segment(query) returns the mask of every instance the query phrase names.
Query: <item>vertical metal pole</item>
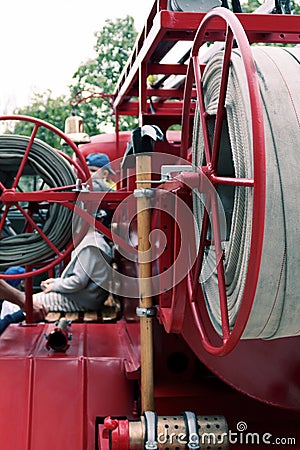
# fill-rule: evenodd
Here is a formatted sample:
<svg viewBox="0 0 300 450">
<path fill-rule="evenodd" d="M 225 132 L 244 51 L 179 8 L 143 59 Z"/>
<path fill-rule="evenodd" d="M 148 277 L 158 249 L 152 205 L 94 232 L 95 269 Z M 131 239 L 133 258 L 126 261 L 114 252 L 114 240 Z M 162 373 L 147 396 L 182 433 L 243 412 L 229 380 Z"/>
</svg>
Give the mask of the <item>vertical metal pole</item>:
<svg viewBox="0 0 300 450">
<path fill-rule="evenodd" d="M 26 312 L 26 323 L 28 324 L 32 324 L 33 322 L 33 303 L 32 299 L 33 291 L 33 277 L 29 277 L 31 278 L 26 278 L 25 283 L 25 292 Z M 26 265 L 26 272 L 28 272 L 32 270 L 32 266 L 28 265 Z"/>
<path fill-rule="evenodd" d="M 122 156 L 121 153 L 120 145 L 119 126 L 119 114 L 118 109 L 116 109 L 115 114 L 115 126 L 116 144 L 116 158 L 120 158 Z"/>
<path fill-rule="evenodd" d="M 137 215 L 138 237 L 138 254 L 139 272 L 140 308 L 152 308 L 151 282 L 151 268 L 150 247 L 149 237 L 151 229 L 151 211 L 149 207 L 149 198 L 140 196 L 137 200 Z M 153 319 L 150 317 L 140 317 L 141 353 L 141 402 L 142 412 L 154 410 L 154 391 L 153 368 Z M 141 154 L 136 156 L 136 177 L 138 189 L 151 188 L 151 156 Z M 149 180 L 149 183 L 138 183 L 142 180 Z"/>
</svg>

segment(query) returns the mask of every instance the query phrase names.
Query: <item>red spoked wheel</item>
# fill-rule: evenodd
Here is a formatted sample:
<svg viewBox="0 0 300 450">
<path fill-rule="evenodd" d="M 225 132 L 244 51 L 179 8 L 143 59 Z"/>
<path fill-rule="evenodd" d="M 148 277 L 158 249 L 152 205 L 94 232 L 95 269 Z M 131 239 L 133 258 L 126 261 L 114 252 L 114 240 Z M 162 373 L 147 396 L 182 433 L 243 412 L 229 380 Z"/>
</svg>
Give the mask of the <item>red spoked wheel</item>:
<svg viewBox="0 0 300 450">
<path fill-rule="evenodd" d="M 1 237 L 0 242 L 2 257 L 0 264 L 1 269 L 16 264 L 26 266 L 26 273 L 23 277 L 30 277 L 46 271 L 54 267 L 67 257 L 73 247 L 71 240 L 72 211 L 76 197 L 74 190 L 77 178 L 86 183 L 90 176 L 85 160 L 75 144 L 60 130 L 44 121 L 35 118 L 24 116 L 1 116 L 0 121 L 24 121 L 33 124 L 33 130 L 30 137 L 10 135 L 1 135 L 0 148 L 1 169 L 0 188 L 0 202 L 1 208 L 0 231 Z M 41 127 L 55 134 L 68 145 L 72 152 L 76 154 L 78 162 L 61 151 L 53 148 L 36 138 Z M 61 202 L 59 197 L 64 192 L 70 193 L 69 202 Z M 15 229 L 11 224 L 10 217 L 17 218 L 21 225 Z M 59 236 L 60 229 L 56 229 L 60 219 L 64 220 L 65 226 L 61 231 L 63 238 Z M 37 249 L 38 256 L 31 254 L 26 256 L 26 251 Z M 0 278 L 17 278 L 17 275 L 4 276 Z M 23 246 L 18 242 L 21 238 Z M 52 210 L 52 219 L 49 218 Z M 13 254 L 9 253 L 12 248 Z M 34 272 L 30 269 L 35 267 Z"/>
<path fill-rule="evenodd" d="M 206 177 L 213 188 L 206 193 L 205 207 L 200 228 L 199 250 L 193 272 L 189 276 L 188 286 L 190 305 L 194 322 L 204 348 L 213 355 L 224 355 L 232 351 L 239 341 L 245 329 L 253 304 L 259 274 L 263 243 L 266 198 L 265 161 L 265 150 L 262 106 L 259 91 L 258 80 L 250 47 L 247 37 L 237 17 L 228 10 L 221 8 L 215 8 L 205 16 L 197 32 L 192 50 L 186 81 L 183 117 L 182 155 L 188 147 L 190 106 L 192 85 L 196 84 L 200 120 L 202 128 L 204 150 L 206 165 L 199 168 Z M 228 309 L 228 300 L 224 270 L 224 254 L 220 229 L 219 214 L 216 189 L 221 186 L 245 187 L 252 190 L 253 198 L 253 206 L 251 240 L 247 271 L 242 298 L 234 324 L 230 324 Z M 245 74 L 246 84 L 245 88 L 249 97 L 252 124 L 251 129 L 253 144 L 253 177 L 223 176 L 219 172 L 219 165 L 222 128 L 226 113 L 225 105 L 233 48 L 238 46 Z M 199 58 L 199 49 L 207 40 L 208 31 L 213 22 L 222 19 L 225 23 L 225 45 L 220 78 L 218 99 L 213 132 L 207 128 L 210 115 L 206 108 L 202 74 Z M 207 237 L 210 219 L 213 234 L 221 325 L 221 333 L 217 333 L 210 320 L 203 290 L 199 278 L 203 267 L 205 251 L 212 244 Z"/>
</svg>

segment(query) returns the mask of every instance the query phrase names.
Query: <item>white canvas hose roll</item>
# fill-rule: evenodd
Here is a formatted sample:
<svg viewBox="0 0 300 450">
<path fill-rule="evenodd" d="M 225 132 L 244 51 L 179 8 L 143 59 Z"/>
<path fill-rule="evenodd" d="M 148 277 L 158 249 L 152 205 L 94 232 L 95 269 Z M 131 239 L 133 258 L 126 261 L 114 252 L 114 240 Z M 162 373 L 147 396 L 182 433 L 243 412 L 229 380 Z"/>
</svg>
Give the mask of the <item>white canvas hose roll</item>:
<svg viewBox="0 0 300 450">
<path fill-rule="evenodd" d="M 299 175 L 300 137 L 299 119 L 300 115 L 300 48 L 287 48 L 254 46 L 252 49 L 257 71 L 264 112 L 264 119 L 266 146 L 266 203 L 264 240 L 259 277 L 253 306 L 249 320 L 242 337 L 268 339 L 298 335 L 300 331 L 300 324 L 299 229 L 300 209 L 299 205 L 300 179 Z M 251 228 L 253 201 L 253 187 L 242 187 L 220 186 L 218 190 L 227 218 L 227 238 L 224 243 L 225 256 L 224 267 L 230 326 L 234 325 L 242 301 L 251 243 Z M 226 102 L 227 124 L 223 126 L 222 138 L 218 170 L 218 175 L 253 178 L 252 132 L 248 90 L 242 61 L 238 50 L 234 50 L 230 67 Z M 200 278 L 210 318 L 216 330 L 221 334 L 221 323 L 219 303 L 218 284 L 214 251 L 206 252 L 203 269 Z M 223 54 L 218 52 L 207 65 L 203 79 L 206 110 L 212 117 L 216 114 Z M 195 116 L 193 147 L 193 163 L 198 166 L 205 165 L 204 149 L 199 116 Z M 198 225 L 202 224 L 203 206 L 199 198 L 194 194 L 194 210 Z M 213 130 L 213 118 L 209 127 Z"/>
</svg>

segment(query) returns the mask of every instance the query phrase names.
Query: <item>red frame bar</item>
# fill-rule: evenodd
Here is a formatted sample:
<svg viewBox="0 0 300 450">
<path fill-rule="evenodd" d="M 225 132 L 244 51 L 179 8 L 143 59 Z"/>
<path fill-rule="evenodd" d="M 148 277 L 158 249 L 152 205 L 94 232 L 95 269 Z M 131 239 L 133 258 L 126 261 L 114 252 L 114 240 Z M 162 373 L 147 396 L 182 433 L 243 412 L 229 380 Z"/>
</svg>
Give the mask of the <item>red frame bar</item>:
<svg viewBox="0 0 300 450">
<path fill-rule="evenodd" d="M 182 74 L 187 66 L 183 64 L 159 64 L 169 49 L 179 40 L 193 42 L 198 28 L 206 13 L 175 12 L 167 10 L 162 10 L 162 2 L 157 2 L 157 5 L 153 7 L 146 25 L 138 37 L 130 59 L 120 77 L 114 96 L 113 109 L 122 111 L 122 115 L 126 113 L 132 115 L 133 111 L 130 105 L 132 98 L 137 92 L 141 94 L 146 85 L 144 81 L 140 84 L 139 70 L 142 65 L 147 66 L 145 77 L 151 74 Z M 299 16 L 294 15 L 257 14 L 236 14 L 244 29 L 250 43 L 256 42 L 271 43 L 300 43 L 299 26 Z M 226 30 L 226 26 L 220 18 L 210 24 L 206 31 L 204 42 L 223 41 Z M 139 115 L 139 111 L 134 110 L 134 115 Z M 162 92 L 161 97 L 167 97 Z M 155 55 L 155 62 L 151 60 Z M 158 47 L 161 51 L 157 52 Z M 154 23 L 150 26 L 152 20 Z"/>
</svg>

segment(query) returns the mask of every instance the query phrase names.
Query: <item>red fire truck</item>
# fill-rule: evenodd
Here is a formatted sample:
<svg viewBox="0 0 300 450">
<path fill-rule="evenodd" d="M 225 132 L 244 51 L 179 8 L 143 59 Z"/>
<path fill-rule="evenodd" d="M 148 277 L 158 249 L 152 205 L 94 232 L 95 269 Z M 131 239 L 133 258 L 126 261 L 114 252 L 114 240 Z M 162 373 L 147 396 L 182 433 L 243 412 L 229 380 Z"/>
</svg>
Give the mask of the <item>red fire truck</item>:
<svg viewBox="0 0 300 450">
<path fill-rule="evenodd" d="M 0 120 L 27 120 L 33 124 L 32 137 L 0 136 L 1 215 L 0 270 L 17 264 L 25 266 L 27 312 L 26 323 L 10 325 L 0 337 L 0 424 L 1 450 L 84 450 L 193 449 L 300 448 L 299 265 L 299 202 L 297 197 L 299 132 L 300 19 L 297 15 L 270 13 L 273 7 L 251 14 L 235 13 L 214 3 L 212 10 L 196 2 L 155 0 L 112 98 L 117 124 L 121 115 L 139 116 L 140 122 L 136 129 L 93 138 L 90 143 L 78 146 L 65 134 L 51 125 L 30 117 L 5 117 Z M 72 223 L 80 219 L 83 229 L 87 223 L 100 231 L 114 246 L 114 264 L 111 268 L 111 292 L 119 306 L 117 314 L 79 315 L 71 322 L 67 313 L 54 322 L 32 324 L 32 277 L 59 273 L 74 246 Z M 108 154 L 115 173 L 117 191 L 93 192 L 85 156 L 98 151 Z M 40 126 L 57 133 L 77 156 L 73 159 L 35 138 Z M 12 235 L 7 232 L 7 219 L 13 210 L 24 216 L 24 229 Z M 108 227 L 93 218 L 95 205 L 113 213 Z M 35 175 L 40 181 L 30 189 L 20 187 L 22 177 Z M 17 278 L 2 273 L 1 278 Z M 291 45 L 270 46 L 275 43 Z"/>
</svg>

